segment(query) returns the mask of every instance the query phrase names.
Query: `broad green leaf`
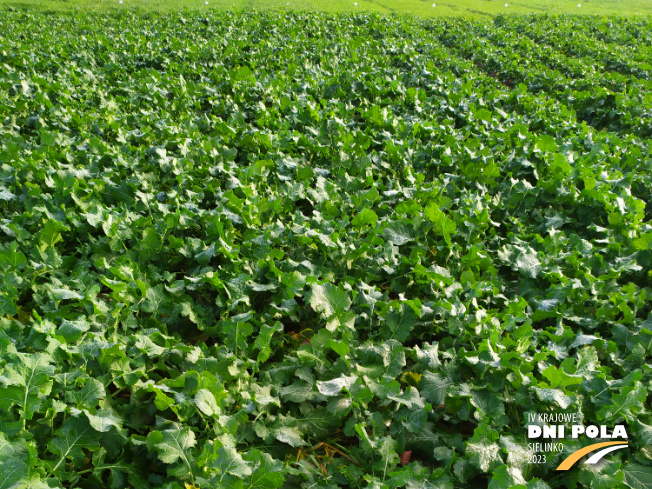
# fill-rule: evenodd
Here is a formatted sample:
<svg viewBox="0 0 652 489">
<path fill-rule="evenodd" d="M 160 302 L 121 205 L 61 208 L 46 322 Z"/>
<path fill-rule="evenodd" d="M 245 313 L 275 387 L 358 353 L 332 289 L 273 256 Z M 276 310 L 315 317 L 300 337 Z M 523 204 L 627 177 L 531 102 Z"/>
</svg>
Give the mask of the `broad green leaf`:
<svg viewBox="0 0 652 489">
<path fill-rule="evenodd" d="M 99 226 L 104 222 L 105 218 L 105 212 L 101 206 L 93 204 L 89 207 L 88 212 L 81 214 L 86 220 L 89 224 L 95 228 Z"/>
<path fill-rule="evenodd" d="M 452 246 L 452 242 L 451 237 L 457 228 L 456 223 L 441 210 L 439 205 L 435 204 L 429 204 L 424 210 L 424 215 L 433 223 L 435 232 L 443 237 L 446 243 L 449 247 Z M 441 269 L 437 265 L 436 269 Z"/>
<path fill-rule="evenodd" d="M 232 447 L 224 446 L 217 449 L 217 457 L 211 468 L 217 469 L 219 475 L 230 474 L 240 478 L 246 477 L 252 474 L 251 463 L 244 460 L 242 456 Z"/>
<path fill-rule="evenodd" d="M 293 299 L 296 295 L 301 296 L 306 282 L 306 277 L 296 270 L 291 273 L 283 274 L 281 280 L 281 281 L 285 288 L 285 299 Z"/>
<path fill-rule="evenodd" d="M 493 471 L 488 487 L 488 489 L 509 489 L 516 486 L 517 487 L 524 486 L 526 481 L 518 468 L 514 467 L 509 467 L 506 465 L 501 465 Z"/>
<path fill-rule="evenodd" d="M 383 437 L 379 442 L 378 447 L 378 451 L 381 457 L 383 462 L 383 466 L 390 469 L 396 466 L 399 462 L 399 456 L 397 452 L 397 444 L 395 440 L 390 437 Z"/>
<path fill-rule="evenodd" d="M 75 343 L 82 337 L 83 333 L 90 329 L 90 324 L 83 319 L 79 319 L 74 321 L 63 319 L 60 326 L 57 331 L 58 335 L 63 337 L 67 343 Z"/>
<path fill-rule="evenodd" d="M 165 463 L 170 464 L 182 459 L 188 467 L 190 465 L 189 461 L 190 457 L 190 449 L 195 446 L 196 440 L 194 432 L 187 427 L 176 426 L 162 431 L 157 430 L 150 432 L 147 438 L 147 445 L 150 450 L 156 451 L 160 460 Z"/>
<path fill-rule="evenodd" d="M 161 241 L 159 235 L 154 228 L 147 228 L 143 231 L 142 238 L 139 242 L 139 247 L 142 258 L 146 260 L 152 259 L 154 257 L 159 253 L 161 246 Z"/>
<path fill-rule="evenodd" d="M 393 244 L 398 245 L 403 245 L 407 243 L 415 240 L 415 234 L 411 227 L 405 224 L 399 223 L 393 223 L 386 227 L 383 231 L 383 235 L 387 240 Z"/>
<path fill-rule="evenodd" d="M 337 395 L 341 392 L 343 388 L 349 388 L 358 378 L 354 376 L 347 376 L 343 375 L 339 377 L 328 381 L 317 381 L 316 385 L 320 393 L 326 396 L 333 396 Z"/>
<path fill-rule="evenodd" d="M 466 444 L 466 456 L 470 463 L 482 472 L 489 473 L 504 462 L 500 456 L 500 447 L 497 443 L 493 443 L 488 441 L 474 443 L 470 442 Z"/>
<path fill-rule="evenodd" d="M 326 346 L 330 348 L 343 358 L 345 358 L 349 352 L 350 348 L 348 344 L 345 340 L 340 341 L 336 341 L 330 338 Z"/>
<path fill-rule="evenodd" d="M 424 399 L 420 395 L 419 391 L 411 386 L 408 386 L 406 390 L 399 395 L 387 395 L 388 399 L 394 400 L 400 405 L 405 405 L 408 409 L 412 410 L 416 409 L 417 410 L 423 409 L 425 405 Z"/>
<path fill-rule="evenodd" d="M 537 138 L 535 145 L 535 149 L 539 151 L 546 152 L 555 152 L 559 150 L 558 146 L 555 141 L 556 140 L 549 135 L 545 134 Z"/>
<path fill-rule="evenodd" d="M 519 469 L 519 468 L 506 465 L 500 465 L 493 473 L 487 489 L 550 489 L 550 485 L 538 478 L 525 478 Z"/>
<path fill-rule="evenodd" d="M 253 399 L 256 404 L 259 408 L 263 408 L 271 404 L 281 407 L 280 401 L 277 397 L 273 396 L 271 392 L 272 386 L 268 385 L 263 386 L 256 384 L 251 384 L 250 388 L 253 395 Z"/>
<path fill-rule="evenodd" d="M 89 378 L 80 390 L 66 392 L 66 399 L 70 402 L 74 403 L 78 409 L 86 408 L 91 409 L 97 407 L 99 400 L 105 398 L 106 394 L 104 386 L 101 382 L 93 378 Z"/>
<path fill-rule="evenodd" d="M 554 366 L 550 366 L 541 373 L 548 381 L 552 388 L 563 388 L 572 385 L 581 384 L 584 376 L 578 375 L 568 375 L 562 368 L 558 368 Z"/>
<path fill-rule="evenodd" d="M 299 431 L 315 438 L 321 439 L 333 433 L 341 424 L 341 418 L 350 407 L 351 403 L 344 397 L 339 399 L 332 399 L 329 403 L 329 409 L 323 408 L 312 409 L 305 407 L 302 411 L 301 415 L 296 420 Z M 330 408 L 337 406 L 331 402 L 338 403 L 338 401 L 343 401 L 340 405 L 331 410 Z"/>
<path fill-rule="evenodd" d="M 405 341 L 409 336 L 412 330 L 417 325 L 416 316 L 412 308 L 408 304 L 402 303 L 399 310 L 395 309 L 386 316 L 386 325 L 390 332 L 389 338 L 397 340 L 401 342 Z"/>
<path fill-rule="evenodd" d="M 299 381 L 290 385 L 284 386 L 279 389 L 279 393 L 283 401 L 289 401 L 299 403 L 319 399 L 324 399 L 323 395 L 313 389 L 313 383 L 308 383 L 304 381 Z"/>
<path fill-rule="evenodd" d="M 48 442 L 47 447 L 50 452 L 58 457 L 53 466 L 52 473 L 57 473 L 57 469 L 61 466 L 64 461 L 68 459 L 77 462 L 83 462 L 86 457 L 84 449 L 90 450 L 99 446 L 99 434 L 90 425 L 86 417 L 81 416 L 76 418 L 71 417 L 66 420 L 62 428 L 56 431 L 56 437 L 52 439 Z"/>
<path fill-rule="evenodd" d="M 622 486 L 624 481 L 624 473 L 621 469 L 621 464 L 619 460 L 615 459 L 612 454 L 603 460 L 602 463 L 592 465 L 588 464 L 580 464 L 578 480 L 582 485 L 597 489 L 610 489 L 614 487 Z"/>
<path fill-rule="evenodd" d="M 85 298 L 80 294 L 72 290 L 61 288 L 51 288 L 50 291 L 52 298 L 56 300 L 82 299 Z"/>
<path fill-rule="evenodd" d="M 118 432 L 122 432 L 122 420 L 114 410 L 108 407 L 104 407 L 93 413 L 87 410 L 84 411 L 92 428 L 99 432 L 108 432 L 114 426 Z"/>
<path fill-rule="evenodd" d="M 532 466 L 530 463 L 531 456 L 532 454 L 525 441 L 515 439 L 513 436 L 508 435 L 506 436 L 501 436 L 499 442 L 503 450 L 507 455 L 507 465 L 513 467 L 518 467 L 522 471 L 525 478 L 528 479 L 531 472 Z"/>
<path fill-rule="evenodd" d="M 271 326 L 263 323 L 260 327 L 259 333 L 255 341 L 253 346 L 258 349 L 257 359 L 259 362 L 263 362 L 267 361 L 272 351 L 271 345 L 273 336 L 275 333 L 283 331 L 283 325 L 277 321 Z"/>
<path fill-rule="evenodd" d="M 4 186 L 0 186 L 0 200 L 8 201 L 16 198 L 16 195 L 7 190 Z"/>
<path fill-rule="evenodd" d="M 160 389 L 156 388 L 152 388 L 151 392 L 154 392 L 155 395 L 153 401 L 155 406 L 158 410 L 163 411 L 174 406 L 175 406 L 175 400 L 167 395 Z"/>
<path fill-rule="evenodd" d="M 105 472 L 108 471 L 109 488 L 114 489 L 119 489 L 126 486 L 128 476 L 133 476 L 137 471 L 136 466 L 123 458 L 110 462 L 106 462 L 107 451 L 102 447 L 93 453 L 93 472 L 100 480 L 104 480 Z"/>
<path fill-rule="evenodd" d="M 612 395 L 612 403 L 601 408 L 598 412 L 599 419 L 609 421 L 614 421 L 621 417 L 623 417 L 630 422 L 636 421 L 637 413 L 645 410 L 644 404 L 649 393 L 638 380 L 632 385 L 623 387 L 620 393 Z"/>
<path fill-rule="evenodd" d="M 253 333 L 253 326 L 248 321 L 253 316 L 249 313 L 235 316 L 222 321 L 221 325 L 225 338 L 225 344 L 236 354 L 244 352 L 248 350 L 251 343 L 250 338 Z"/>
<path fill-rule="evenodd" d="M 449 460 L 452 455 L 452 450 L 446 450 L 440 437 L 433 425 L 429 422 L 427 422 L 421 431 L 414 433 L 410 432 L 406 433 L 406 450 L 416 450 L 420 453 L 429 454 L 433 454 L 438 460 L 442 460 L 438 455 L 446 455 Z M 438 453 L 434 453 L 437 447 L 442 448 Z"/>
<path fill-rule="evenodd" d="M 643 446 L 652 445 L 652 425 L 647 424 L 640 419 L 636 419 L 634 426 L 634 430 L 638 443 Z"/>
<path fill-rule="evenodd" d="M 490 111 L 484 108 L 480 108 L 482 109 L 477 110 L 474 115 L 476 119 L 485 121 L 489 122 L 492 121 L 492 115 Z"/>
<path fill-rule="evenodd" d="M 20 487 L 26 480 L 29 473 L 28 458 L 29 458 L 27 446 L 24 442 L 17 442 L 11 443 L 7 441 L 3 433 L 0 431 L 0 489 L 7 489 Z"/>
<path fill-rule="evenodd" d="M 438 373 L 429 372 L 425 372 L 419 382 L 420 393 L 424 398 L 434 406 L 438 406 L 444 403 L 448 386 L 452 384 L 451 380 Z"/>
<path fill-rule="evenodd" d="M 334 285 L 328 284 L 324 286 L 318 284 L 312 285 L 312 293 L 310 299 L 310 303 L 315 311 L 324 313 L 328 317 L 345 310 L 349 308 L 351 303 L 347 293 Z"/>
<path fill-rule="evenodd" d="M 0 390 L 0 409 L 7 411 L 12 404 L 17 404 L 22 408 L 25 418 L 29 421 L 40 408 L 46 397 L 50 392 L 53 384 L 52 379 L 55 369 L 50 363 L 54 360 L 49 355 L 40 353 L 33 354 L 18 354 L 17 360 L 7 366 L 5 375 L 10 379 L 10 385 Z"/>
<path fill-rule="evenodd" d="M 282 474 L 283 468 L 283 463 L 272 458 L 269 453 L 262 452 L 259 450 L 250 450 L 244 455 L 244 460 L 250 462 L 252 469 L 251 478 L 246 480 L 247 488 L 254 489 L 275 489 L 283 486 L 284 479 Z"/>
<path fill-rule="evenodd" d="M 623 466 L 624 482 L 627 486 L 633 489 L 652 489 L 652 467 L 634 463 L 628 463 Z"/>
<path fill-rule="evenodd" d="M 588 345 L 593 344 L 595 340 L 599 340 L 598 336 L 592 335 L 585 335 L 581 333 L 575 337 L 575 338 L 573 342 L 570 347 L 573 348 L 579 346 Z"/>
<path fill-rule="evenodd" d="M 25 255 L 20 251 L 18 249 L 19 246 L 17 242 L 14 242 L 9 245 L 10 246 L 4 247 L 0 244 L 0 266 L 8 265 L 16 269 L 22 269 L 27 263 L 27 259 Z"/>
<path fill-rule="evenodd" d="M 378 215 L 371 209 L 365 208 L 356 215 L 351 222 L 352 226 L 359 228 L 365 226 L 375 226 L 378 221 Z"/>
<path fill-rule="evenodd" d="M 306 445 L 306 443 L 303 439 L 301 434 L 297 427 L 293 427 L 282 425 L 271 430 L 275 438 L 279 441 L 287 444 L 293 447 L 298 447 Z"/>
<path fill-rule="evenodd" d="M 470 400 L 471 404 L 477 409 L 473 416 L 480 421 L 487 422 L 494 426 L 501 426 L 509 424 L 509 420 L 505 414 L 505 405 L 499 394 L 488 388 L 474 389 Z"/>
<path fill-rule="evenodd" d="M 550 389 L 546 388 L 532 387 L 538 397 L 541 401 L 551 403 L 553 402 L 563 409 L 565 409 L 572 404 L 572 398 L 564 394 L 563 390 L 557 389 Z"/>
<path fill-rule="evenodd" d="M 439 346 L 436 342 L 435 344 L 423 343 L 420 348 L 418 344 L 414 348 L 415 353 L 418 360 L 424 367 L 430 369 L 434 369 L 438 368 L 441 364 L 439 358 Z"/>
<path fill-rule="evenodd" d="M 159 284 L 146 290 L 146 297 L 141 307 L 143 311 L 155 314 L 157 314 L 161 308 L 165 301 L 165 297 L 163 285 Z"/>
<path fill-rule="evenodd" d="M 321 285 L 319 284 L 313 284 L 310 299 L 310 304 L 313 310 L 317 312 L 322 313 L 327 320 L 327 330 L 334 331 L 341 327 L 346 327 L 352 329 L 355 317 L 348 311 L 351 305 L 351 301 L 347 292 L 332 284 Z"/>
<path fill-rule="evenodd" d="M 526 276 L 532 278 L 536 278 L 541 270 L 541 265 L 536 253 L 532 250 L 526 250 L 528 251 L 518 256 L 514 265 L 516 269 L 522 273 Z"/>
<path fill-rule="evenodd" d="M 40 232 L 39 243 L 39 249 L 42 251 L 53 247 L 63 239 L 61 232 L 65 229 L 64 225 L 58 221 L 50 219 L 45 224 Z"/>
<path fill-rule="evenodd" d="M 210 416 L 219 415 L 221 412 L 221 410 L 212 392 L 207 389 L 200 389 L 195 395 L 194 402 L 198 409 L 205 415 Z"/>
</svg>

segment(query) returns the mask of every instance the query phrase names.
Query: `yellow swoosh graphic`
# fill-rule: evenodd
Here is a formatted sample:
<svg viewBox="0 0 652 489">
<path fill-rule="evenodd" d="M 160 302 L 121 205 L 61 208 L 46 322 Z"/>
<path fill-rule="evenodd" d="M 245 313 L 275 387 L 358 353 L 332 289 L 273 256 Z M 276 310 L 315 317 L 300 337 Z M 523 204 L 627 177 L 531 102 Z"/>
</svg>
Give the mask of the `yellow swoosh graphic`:
<svg viewBox="0 0 652 489">
<path fill-rule="evenodd" d="M 558 466 L 556 470 L 567 470 L 571 468 L 577 461 L 585 455 L 599 448 L 615 445 L 627 445 L 627 442 L 619 441 L 613 442 L 605 442 L 593 444 L 580 449 L 573 453 L 569 456 Z"/>
</svg>

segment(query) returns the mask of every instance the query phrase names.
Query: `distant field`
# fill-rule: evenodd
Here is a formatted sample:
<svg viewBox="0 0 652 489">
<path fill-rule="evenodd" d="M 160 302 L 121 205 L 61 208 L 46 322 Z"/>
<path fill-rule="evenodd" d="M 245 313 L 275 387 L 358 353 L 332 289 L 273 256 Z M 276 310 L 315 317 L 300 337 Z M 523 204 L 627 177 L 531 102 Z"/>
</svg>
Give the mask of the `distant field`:
<svg viewBox="0 0 652 489">
<path fill-rule="evenodd" d="M 58 11 L 68 11 L 74 9 L 103 11 L 113 9 L 135 9 L 143 11 L 168 11 L 188 9 L 247 9 L 300 10 L 339 12 L 367 11 L 389 14 L 405 14 L 425 17 L 444 16 L 491 16 L 503 13 L 529 13 L 610 15 L 639 16 L 652 15 L 652 3 L 648 0 L 628 0 L 622 1 L 600 0 L 536 0 L 532 1 L 490 0 L 468 0 L 461 2 L 454 2 L 450 0 L 335 0 L 326 3 L 318 0 L 219 0 L 208 0 L 208 6 L 204 0 L 181 0 L 177 1 L 155 0 L 123 0 L 122 4 L 117 0 L 75 0 L 71 1 L 51 0 L 30 0 L 24 1 L 0 0 L 0 5 L 21 9 L 32 9 Z"/>
</svg>

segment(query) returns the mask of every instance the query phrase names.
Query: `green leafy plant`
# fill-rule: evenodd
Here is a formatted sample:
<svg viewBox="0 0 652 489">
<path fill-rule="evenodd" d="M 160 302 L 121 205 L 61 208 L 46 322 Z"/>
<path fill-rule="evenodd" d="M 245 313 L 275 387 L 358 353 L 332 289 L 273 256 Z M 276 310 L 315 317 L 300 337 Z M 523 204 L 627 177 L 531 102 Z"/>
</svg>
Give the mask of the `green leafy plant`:
<svg viewBox="0 0 652 489">
<path fill-rule="evenodd" d="M 650 487 L 652 422 L 650 411 L 652 324 L 650 188 L 650 20 L 502 16 L 489 20 L 389 18 L 363 14 L 253 13 L 52 15 L 7 11 L 0 15 L 0 43 L 0 272 L 0 488 L 259 488 L 295 487 L 454 488 Z M 597 469 L 553 470 L 568 453 L 549 453 L 547 465 L 529 464 L 525 422 L 528 414 L 558 412 L 579 413 L 585 424 L 625 424 L 630 444 Z"/>
</svg>

